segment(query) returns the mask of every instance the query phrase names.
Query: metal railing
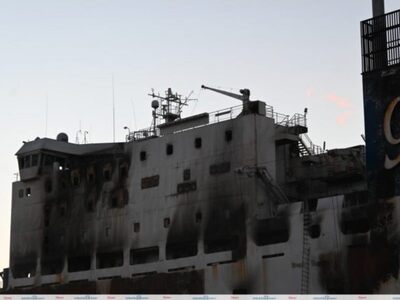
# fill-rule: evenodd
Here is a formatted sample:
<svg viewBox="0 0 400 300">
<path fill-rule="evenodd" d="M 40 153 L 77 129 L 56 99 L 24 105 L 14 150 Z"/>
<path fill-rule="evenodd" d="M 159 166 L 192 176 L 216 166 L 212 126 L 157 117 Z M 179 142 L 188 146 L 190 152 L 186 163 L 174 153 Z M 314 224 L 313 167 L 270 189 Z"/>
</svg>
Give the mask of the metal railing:
<svg viewBox="0 0 400 300">
<path fill-rule="evenodd" d="M 292 116 L 282 114 L 274 112 L 273 107 L 269 105 L 266 105 L 266 117 L 273 118 L 276 125 L 284 126 L 287 127 L 302 126 L 306 127 L 307 125 L 306 118 L 304 114 L 299 114 L 297 113 Z M 238 105 L 236 106 L 216 111 L 209 113 L 209 121 L 208 123 L 179 130 L 174 132 L 180 132 L 190 130 L 194 128 L 200 127 L 221 122 L 234 119 L 238 117 L 242 113 L 243 109 L 243 105 Z M 130 132 L 126 137 L 127 142 L 146 139 L 157 136 L 160 136 L 160 132 L 157 127 L 156 132 L 151 128 L 146 128 L 138 131 Z"/>
<path fill-rule="evenodd" d="M 378 70 L 381 70 L 389 66 L 400 64 L 400 9 L 387 14 L 369 19 L 361 22 L 361 37 L 362 59 L 362 73 Z"/>
<path fill-rule="evenodd" d="M 282 126 L 289 127 L 300 126 L 307 127 L 306 116 L 303 114 L 296 113 L 291 118 L 290 115 L 286 115 L 278 113 L 274 113 L 273 116 L 276 125 L 280 125 Z"/>
<path fill-rule="evenodd" d="M 304 133 L 305 134 L 301 134 L 300 137 L 301 141 L 308 151 L 309 154 L 310 152 L 310 155 L 314 155 L 321 154 L 325 152 L 323 148 L 321 146 L 317 145 L 314 144 L 311 140 L 308 135 Z"/>
</svg>

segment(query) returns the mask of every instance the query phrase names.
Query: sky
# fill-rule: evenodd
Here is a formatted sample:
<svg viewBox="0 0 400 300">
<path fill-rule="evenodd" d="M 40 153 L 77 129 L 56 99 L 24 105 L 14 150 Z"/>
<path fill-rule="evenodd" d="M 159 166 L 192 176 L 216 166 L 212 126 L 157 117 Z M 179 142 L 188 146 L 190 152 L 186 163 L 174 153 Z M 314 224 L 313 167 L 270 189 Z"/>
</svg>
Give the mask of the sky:
<svg viewBox="0 0 400 300">
<path fill-rule="evenodd" d="M 363 116 L 359 22 L 372 16 L 370 0 L 278 0 L 205 0 L 201 1 L 181 0 L 158 1 L 94 0 L 64 0 L 10 1 L 0 0 L 0 135 L 3 141 L 0 150 L 0 269 L 8 266 L 11 201 L 11 185 L 18 171 L 15 153 L 21 146 L 22 142 L 45 136 L 55 138 L 58 132 L 66 132 L 74 143 L 79 129 L 88 131 L 88 142 L 109 142 L 113 140 L 112 111 L 112 77 L 114 81 L 116 140 L 123 142 L 126 132 L 122 127 L 127 126 L 132 130 L 150 126 L 151 119 L 151 98 L 146 95 L 153 89 L 162 93 L 169 87 L 181 94 L 198 98 L 184 112 L 183 116 L 240 105 L 237 100 L 199 89 L 202 84 L 235 92 L 242 88 L 250 88 L 252 99 L 265 101 L 278 112 L 290 115 L 308 110 L 309 135 L 314 143 L 322 145 L 326 140 L 326 148 L 331 149 L 362 144 L 361 135 L 364 131 Z M 399 0 L 386 0 L 386 12 L 400 8 Z"/>
</svg>

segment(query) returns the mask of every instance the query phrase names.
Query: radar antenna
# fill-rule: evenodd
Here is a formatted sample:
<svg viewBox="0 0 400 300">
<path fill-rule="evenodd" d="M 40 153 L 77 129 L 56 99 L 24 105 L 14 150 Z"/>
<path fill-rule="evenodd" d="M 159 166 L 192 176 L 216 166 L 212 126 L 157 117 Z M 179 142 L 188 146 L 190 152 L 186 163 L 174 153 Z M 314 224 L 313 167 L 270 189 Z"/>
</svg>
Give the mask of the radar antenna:
<svg viewBox="0 0 400 300">
<path fill-rule="evenodd" d="M 190 96 L 192 95 L 193 91 L 186 97 L 181 97 L 183 96 L 173 92 L 169 87 L 164 96 L 160 96 L 160 94 L 155 94 L 153 90 L 151 94 L 147 94 L 155 99 L 161 100 L 157 107 L 153 106 L 157 100 L 153 100 L 152 107 L 153 107 L 153 125 L 155 125 L 155 120 L 158 116 L 162 117 L 165 121 L 167 123 L 175 121 L 176 119 L 180 119 L 183 107 L 183 106 L 187 106 L 189 101 L 198 100 L 196 99 L 191 99 Z"/>
</svg>

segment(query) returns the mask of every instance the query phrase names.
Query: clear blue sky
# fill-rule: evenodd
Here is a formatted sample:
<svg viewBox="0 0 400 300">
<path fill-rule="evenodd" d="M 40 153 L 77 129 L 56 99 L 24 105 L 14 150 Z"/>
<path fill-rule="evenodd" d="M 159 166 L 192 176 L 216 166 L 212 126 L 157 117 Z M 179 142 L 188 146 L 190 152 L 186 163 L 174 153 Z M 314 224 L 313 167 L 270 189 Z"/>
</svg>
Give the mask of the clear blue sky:
<svg viewBox="0 0 400 300">
<path fill-rule="evenodd" d="M 0 18 L 0 100 L 1 104 L 0 135 L 3 141 L 0 150 L 0 268 L 8 266 L 11 183 L 18 168 L 14 155 L 23 141 L 45 136 L 46 95 L 48 95 L 48 137 L 55 137 L 59 131 L 67 132 L 73 142 L 81 122 L 82 130 L 89 130 L 89 141 L 94 142 L 112 141 L 111 76 L 115 78 L 117 140 L 124 140 L 124 125 L 133 129 L 150 125 L 150 98 L 145 95 L 153 88 L 163 92 L 168 86 L 184 95 L 194 90 L 194 96 L 199 98 L 197 105 L 188 109 L 187 114 L 214 110 L 240 104 L 233 99 L 200 90 L 201 84 L 236 90 L 245 87 L 251 89 L 253 98 L 263 100 L 274 106 L 276 111 L 288 114 L 300 112 L 308 106 L 309 116 L 309 134 L 316 143 L 327 142 L 327 148 L 351 146 L 362 143 L 363 123 L 360 54 L 359 21 L 371 17 L 371 0 L 337 0 L 333 1 L 309 0 L 260 0 L 178 1 L 69 0 L 61 1 L 54 0 L 20 1 L 1 1 Z M 399 0 L 386 0 L 386 11 L 400 8 Z"/>
</svg>

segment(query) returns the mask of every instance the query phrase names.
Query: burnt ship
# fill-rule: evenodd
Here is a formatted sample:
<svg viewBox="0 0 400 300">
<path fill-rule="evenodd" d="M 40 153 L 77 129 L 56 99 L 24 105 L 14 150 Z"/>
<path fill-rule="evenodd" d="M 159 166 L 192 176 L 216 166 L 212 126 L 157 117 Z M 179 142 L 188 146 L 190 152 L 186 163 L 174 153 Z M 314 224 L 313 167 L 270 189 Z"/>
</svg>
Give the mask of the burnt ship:
<svg viewBox="0 0 400 300">
<path fill-rule="evenodd" d="M 327 150 L 312 143 L 307 134 L 307 111 L 291 116 L 278 113 L 263 101 L 251 100 L 249 89 L 242 89 L 238 94 L 204 86 L 207 90 L 238 99 L 241 103 L 238 107 L 181 118 L 182 109 L 189 100 L 169 90 L 163 95 L 152 93 L 152 127 L 129 133 L 125 142 L 94 144 L 72 144 L 65 133 L 59 134 L 56 139 L 40 138 L 24 143 L 16 154 L 19 164 L 20 180 L 13 182 L 10 255 L 10 267 L 1 273 L 4 293 L 82 294 L 302 294 L 399 293 L 400 207 L 398 203 L 400 188 L 399 156 L 400 114 L 398 103 L 400 99 L 400 10 L 384 14 L 383 1 L 373 1 L 374 17 L 361 22 L 362 65 L 365 123 L 365 144 L 348 148 Z"/>
</svg>

